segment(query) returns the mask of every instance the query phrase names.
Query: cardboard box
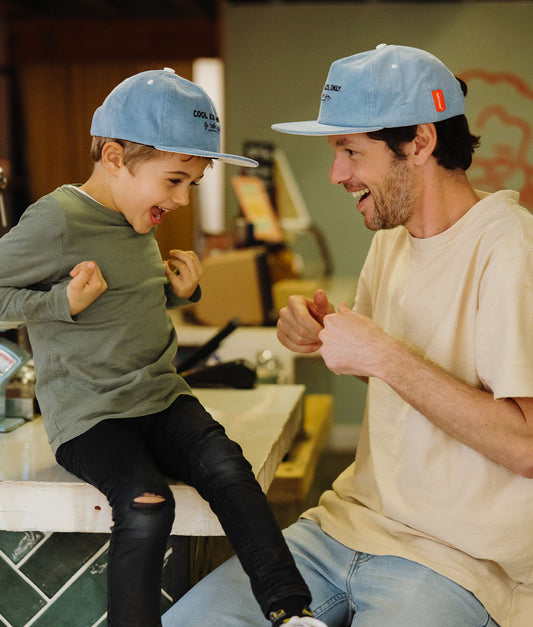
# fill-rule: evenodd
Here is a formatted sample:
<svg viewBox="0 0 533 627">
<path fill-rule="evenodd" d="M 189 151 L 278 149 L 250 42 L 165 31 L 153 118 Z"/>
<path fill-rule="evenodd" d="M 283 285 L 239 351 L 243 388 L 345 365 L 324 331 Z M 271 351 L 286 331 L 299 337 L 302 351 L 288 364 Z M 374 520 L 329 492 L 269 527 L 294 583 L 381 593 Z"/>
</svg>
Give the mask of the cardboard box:
<svg viewBox="0 0 533 627">
<path fill-rule="evenodd" d="M 202 291 L 202 297 L 192 310 L 199 323 L 215 326 L 225 325 L 231 318 L 237 317 L 243 325 L 261 326 L 272 323 L 273 312 L 271 287 L 265 247 L 253 247 L 249 248 L 213 253 L 203 260 L 204 271 L 200 283 Z"/>
</svg>

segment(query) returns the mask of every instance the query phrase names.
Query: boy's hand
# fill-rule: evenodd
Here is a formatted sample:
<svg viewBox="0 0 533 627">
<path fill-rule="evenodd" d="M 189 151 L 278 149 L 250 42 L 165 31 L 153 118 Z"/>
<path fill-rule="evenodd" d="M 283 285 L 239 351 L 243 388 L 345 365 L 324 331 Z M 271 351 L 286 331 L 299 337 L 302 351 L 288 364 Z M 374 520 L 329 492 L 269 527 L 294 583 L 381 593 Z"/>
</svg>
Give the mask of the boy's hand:
<svg viewBox="0 0 533 627">
<path fill-rule="evenodd" d="M 171 258 L 165 261 L 166 273 L 175 295 L 186 299 L 190 298 L 196 289 L 202 274 L 202 265 L 199 258 L 194 251 L 171 250 L 170 253 Z"/>
<path fill-rule="evenodd" d="M 103 292 L 107 290 L 107 284 L 103 277 L 99 268 L 95 262 L 91 261 L 86 261 L 78 264 L 71 270 L 70 275 L 72 278 L 67 288 L 67 295 L 71 317 L 77 314 L 85 309 L 100 296 Z"/>
</svg>

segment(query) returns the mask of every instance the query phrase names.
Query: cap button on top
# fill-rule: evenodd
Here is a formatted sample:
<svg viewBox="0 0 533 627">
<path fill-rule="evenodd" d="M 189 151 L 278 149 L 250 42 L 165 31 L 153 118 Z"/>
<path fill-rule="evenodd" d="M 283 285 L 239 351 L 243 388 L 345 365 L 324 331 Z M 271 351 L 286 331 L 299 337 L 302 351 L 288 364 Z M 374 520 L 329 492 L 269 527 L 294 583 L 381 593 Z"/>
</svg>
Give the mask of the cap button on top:
<svg viewBox="0 0 533 627">
<path fill-rule="evenodd" d="M 174 69 L 169 67 L 165 67 L 164 70 L 165 71 L 172 73 L 175 73 L 175 70 Z"/>
<path fill-rule="evenodd" d="M 376 46 L 376 48 L 377 50 L 385 48 L 388 45 L 385 43 L 381 43 Z"/>
</svg>

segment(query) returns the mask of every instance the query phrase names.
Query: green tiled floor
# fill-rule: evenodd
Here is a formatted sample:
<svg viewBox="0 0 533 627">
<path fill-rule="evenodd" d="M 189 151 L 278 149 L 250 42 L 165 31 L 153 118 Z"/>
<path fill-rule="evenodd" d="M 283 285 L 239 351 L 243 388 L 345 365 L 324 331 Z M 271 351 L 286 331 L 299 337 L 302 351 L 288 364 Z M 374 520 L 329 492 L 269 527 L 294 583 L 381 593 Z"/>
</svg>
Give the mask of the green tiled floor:
<svg viewBox="0 0 533 627">
<path fill-rule="evenodd" d="M 109 534 L 61 533 L 45 534 L 38 532 L 0 532 L 0 625 L 10 627 L 102 627 L 106 624 L 107 564 Z M 165 562 L 161 603 L 162 612 L 170 607 L 171 571 L 169 560 L 170 547 Z"/>
<path fill-rule="evenodd" d="M 0 588 L 2 592 L 0 599 L 0 613 L 8 623 L 14 626 L 23 625 L 27 623 L 46 603 L 40 594 L 26 581 L 17 575 L 10 567 L 7 562 L 0 561 Z"/>
<path fill-rule="evenodd" d="M 56 533 L 51 535 L 43 545 L 26 560 L 20 571 L 34 583 L 49 598 L 55 596 L 99 551 L 104 550 L 108 539 L 108 534 L 93 534 L 81 533 L 77 534 L 63 533 Z M 94 578 L 101 576 L 102 570 L 105 578 L 105 564 L 99 571 L 92 564 L 88 570 L 88 574 Z"/>
<path fill-rule="evenodd" d="M 106 613 L 106 571 L 108 534 L 93 534 L 71 533 L 43 534 L 39 532 L 0 532 L 0 588 L 2 592 L 0 599 L 0 622 L 11 627 L 21 627 L 32 625 L 43 627 L 88 627 L 99 622 Z"/>
<path fill-rule="evenodd" d="M 17 532 L 0 531 L 0 627 L 104 627 L 106 623 L 106 594 L 108 534 Z M 294 506 L 277 508 L 276 513 L 282 526 L 290 524 L 302 510 L 315 504 L 321 492 L 328 487 L 337 474 L 350 463 L 352 457 L 325 452 L 318 466 L 320 470 L 305 502 Z M 190 575 L 195 582 L 210 568 L 215 566 L 229 555 L 230 547 L 224 544 L 224 538 L 203 538 L 191 542 L 191 559 L 194 564 Z M 171 566 L 169 558 L 170 543 L 163 574 L 161 606 L 163 612 L 171 605 Z"/>
<path fill-rule="evenodd" d="M 28 553 L 44 538 L 44 534 L 40 532 L 30 532 L 20 533 L 14 532 L 10 533 L 4 532 L 0 532 L 0 548 L 13 563 L 18 564 L 21 560 L 25 558 Z"/>
<path fill-rule="evenodd" d="M 73 625 L 86 626 L 97 624 L 102 620 L 102 624 L 106 624 L 102 618 L 105 613 L 106 585 L 106 572 L 107 552 L 103 552 L 92 562 L 89 568 L 80 576 L 71 581 L 64 591 L 37 620 L 32 623 L 35 627 L 50 627 L 54 625 L 58 627 L 73 627 Z M 76 608 L 74 621 L 72 608 Z"/>
</svg>

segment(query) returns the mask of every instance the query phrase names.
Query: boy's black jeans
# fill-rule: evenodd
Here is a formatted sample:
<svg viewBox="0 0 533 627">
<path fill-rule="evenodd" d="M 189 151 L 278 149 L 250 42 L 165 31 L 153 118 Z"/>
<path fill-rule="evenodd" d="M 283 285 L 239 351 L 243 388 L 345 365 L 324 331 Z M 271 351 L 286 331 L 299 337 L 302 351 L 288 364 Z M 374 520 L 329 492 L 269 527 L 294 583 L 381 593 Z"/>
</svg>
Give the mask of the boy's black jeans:
<svg viewBox="0 0 533 627">
<path fill-rule="evenodd" d="M 108 560 L 108 625 L 115 627 L 150 627 L 160 625 L 161 576 L 164 556 L 174 517 L 175 504 L 166 477 L 181 480 L 194 487 L 210 504 L 250 579 L 253 591 L 266 617 L 270 611 L 301 601 L 303 607 L 311 601 L 311 595 L 296 566 L 265 496 L 239 446 L 227 437 L 224 430 L 193 396 L 181 395 L 167 410 L 150 416 L 104 420 L 87 432 L 60 446 L 56 455 L 58 463 L 105 494 L 112 508 L 113 521 Z M 136 503 L 135 499 L 147 493 L 165 498 L 161 503 Z"/>
</svg>

